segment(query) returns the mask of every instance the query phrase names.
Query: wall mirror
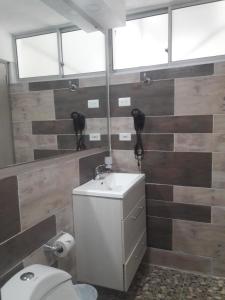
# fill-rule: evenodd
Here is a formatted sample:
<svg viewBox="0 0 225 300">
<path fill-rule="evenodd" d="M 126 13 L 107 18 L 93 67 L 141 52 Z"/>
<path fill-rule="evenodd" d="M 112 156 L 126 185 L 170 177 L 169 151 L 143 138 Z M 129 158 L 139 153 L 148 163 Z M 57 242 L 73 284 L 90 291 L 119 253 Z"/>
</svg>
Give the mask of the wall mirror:
<svg viewBox="0 0 225 300">
<path fill-rule="evenodd" d="M 0 58 L 0 169 L 15 164 L 23 163 L 91 148 L 108 146 L 107 121 L 105 42 L 105 35 L 100 31 L 96 30 L 88 33 L 77 27 L 41 1 L 21 1 L 19 10 L 11 1 L 0 2 L 0 37 L 1 41 Z M 72 115 L 75 119 L 75 129 Z"/>
</svg>

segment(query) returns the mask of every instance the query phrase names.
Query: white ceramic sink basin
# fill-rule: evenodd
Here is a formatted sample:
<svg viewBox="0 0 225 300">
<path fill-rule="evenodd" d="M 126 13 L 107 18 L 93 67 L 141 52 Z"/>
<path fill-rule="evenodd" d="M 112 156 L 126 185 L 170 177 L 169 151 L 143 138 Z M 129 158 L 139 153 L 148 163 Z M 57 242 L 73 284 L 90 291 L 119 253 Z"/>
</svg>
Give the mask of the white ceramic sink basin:
<svg viewBox="0 0 225 300">
<path fill-rule="evenodd" d="M 144 179 L 145 175 L 143 174 L 118 173 L 108 173 L 110 174 L 105 174 L 105 178 L 100 180 L 92 180 L 78 187 L 73 190 L 73 194 L 84 195 L 103 197 L 116 198 L 123 198 L 129 190 L 132 187 L 138 183 L 139 181 Z"/>
</svg>

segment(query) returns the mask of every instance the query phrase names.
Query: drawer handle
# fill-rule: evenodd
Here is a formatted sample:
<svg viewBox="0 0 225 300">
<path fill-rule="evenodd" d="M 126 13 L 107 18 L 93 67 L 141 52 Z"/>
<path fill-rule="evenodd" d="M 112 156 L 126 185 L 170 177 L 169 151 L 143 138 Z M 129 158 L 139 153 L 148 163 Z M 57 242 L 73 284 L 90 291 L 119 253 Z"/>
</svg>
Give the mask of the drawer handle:
<svg viewBox="0 0 225 300">
<path fill-rule="evenodd" d="M 139 211 L 136 216 L 131 216 L 131 219 L 135 220 L 139 217 L 141 213 L 144 208 L 144 206 L 139 206 L 138 209 Z"/>
</svg>

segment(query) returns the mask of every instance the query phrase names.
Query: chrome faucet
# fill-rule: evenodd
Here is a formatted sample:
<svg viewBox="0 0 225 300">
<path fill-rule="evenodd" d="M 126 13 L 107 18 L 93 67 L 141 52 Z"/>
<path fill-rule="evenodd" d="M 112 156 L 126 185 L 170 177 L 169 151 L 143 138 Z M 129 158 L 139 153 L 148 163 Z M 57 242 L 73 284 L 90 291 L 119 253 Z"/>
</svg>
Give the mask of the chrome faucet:
<svg viewBox="0 0 225 300">
<path fill-rule="evenodd" d="M 104 164 L 97 166 L 95 169 L 95 180 L 99 180 L 104 179 L 104 173 L 106 173 L 106 168 L 105 164 Z"/>
</svg>

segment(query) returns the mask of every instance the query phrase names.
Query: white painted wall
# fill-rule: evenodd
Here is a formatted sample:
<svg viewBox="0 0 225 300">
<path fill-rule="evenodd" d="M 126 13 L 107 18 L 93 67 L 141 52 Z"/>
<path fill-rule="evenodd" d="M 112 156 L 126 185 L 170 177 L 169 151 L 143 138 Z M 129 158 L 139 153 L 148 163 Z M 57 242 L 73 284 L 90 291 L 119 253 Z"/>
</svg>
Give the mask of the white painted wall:
<svg viewBox="0 0 225 300">
<path fill-rule="evenodd" d="M 0 59 L 2 59 L 11 62 L 14 60 L 13 53 L 13 46 L 12 39 L 11 35 L 7 32 L 3 30 L 0 27 Z"/>
</svg>

